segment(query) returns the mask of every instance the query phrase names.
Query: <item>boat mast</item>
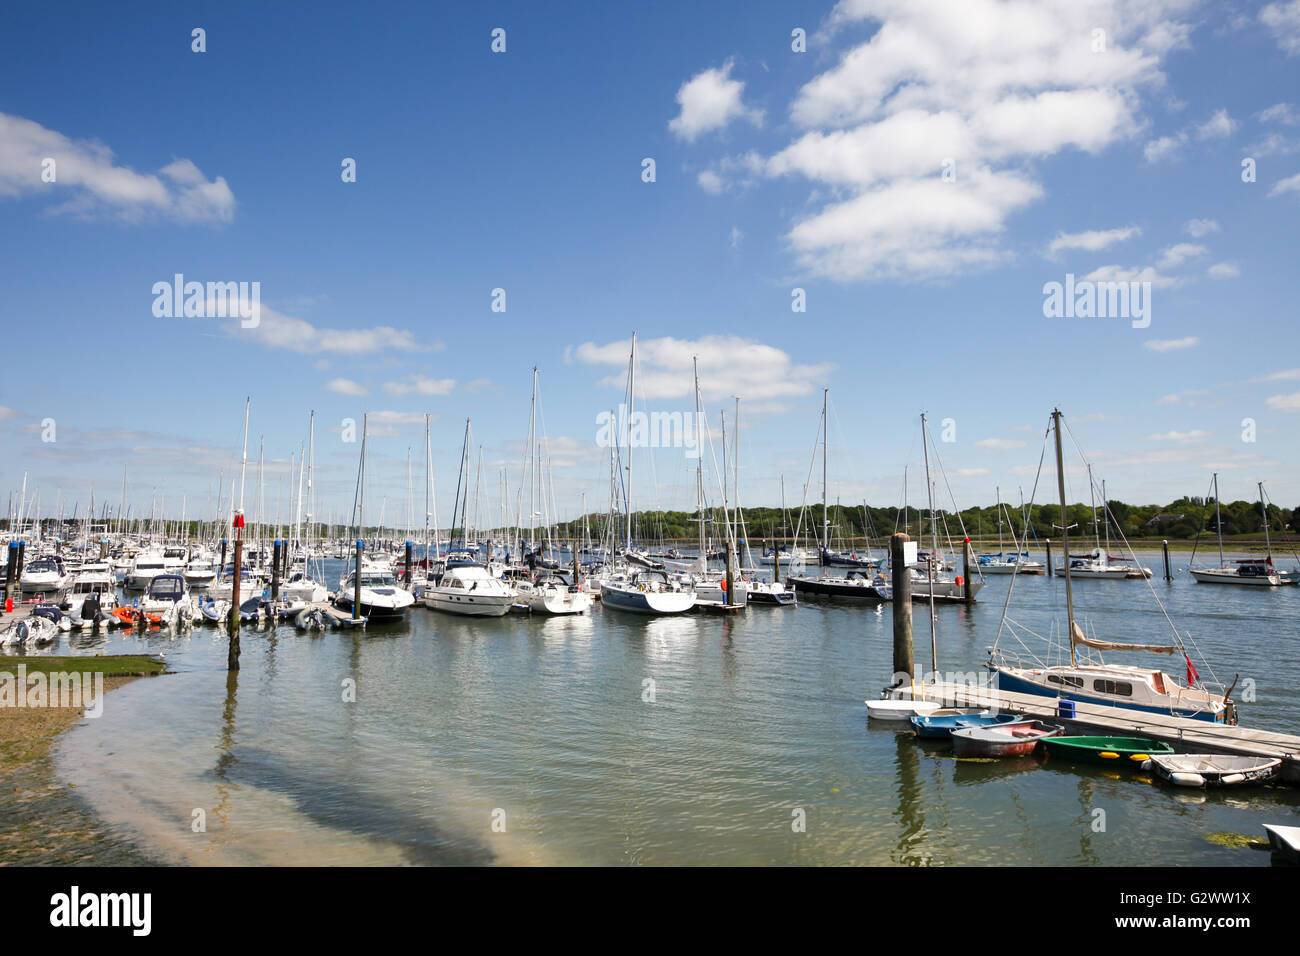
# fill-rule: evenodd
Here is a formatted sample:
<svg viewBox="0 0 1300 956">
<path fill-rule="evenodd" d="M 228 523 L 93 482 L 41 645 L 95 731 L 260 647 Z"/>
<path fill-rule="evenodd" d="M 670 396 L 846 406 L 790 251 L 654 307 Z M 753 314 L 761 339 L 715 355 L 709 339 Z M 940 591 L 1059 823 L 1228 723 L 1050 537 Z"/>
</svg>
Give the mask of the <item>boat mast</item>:
<svg viewBox="0 0 1300 956">
<path fill-rule="evenodd" d="M 424 546 L 425 572 L 427 577 L 431 568 L 429 550 L 429 526 L 431 514 L 430 507 L 430 496 L 432 476 L 431 459 L 430 424 L 430 413 L 426 413 L 425 417 L 426 431 L 426 470 L 425 483 Z"/>
<path fill-rule="evenodd" d="M 1214 485 L 1215 507 L 1216 527 L 1218 542 L 1218 548 L 1220 561 L 1219 564 L 1220 568 L 1226 567 L 1223 554 L 1222 534 L 1218 487 L 1217 486 L 1217 473 L 1214 473 L 1213 478 Z"/>
<path fill-rule="evenodd" d="M 632 480 L 632 443 L 629 439 L 628 446 L 627 480 L 625 489 L 626 521 L 625 548 L 629 553 L 632 549 L 632 513 L 630 499 Z M 632 337 L 629 379 L 629 413 L 628 417 L 629 427 L 629 438 L 634 426 L 635 380 L 636 334 L 634 330 Z"/>
<path fill-rule="evenodd" d="M 996 503 L 996 511 L 998 524 L 999 540 L 999 557 L 1005 561 L 1005 555 L 1003 551 L 1002 518 L 1002 510 L 1000 500 L 1000 487 L 995 485 Z"/>
<path fill-rule="evenodd" d="M 1071 666 L 1078 666 L 1074 639 L 1075 624 L 1072 600 L 1072 588 L 1068 539 L 1068 521 L 1067 517 L 1061 434 L 1061 413 L 1055 408 L 1052 414 L 1055 433 L 1055 446 L 1062 533 L 1062 555 L 1064 564 L 1068 623 L 1070 644 Z"/>
<path fill-rule="evenodd" d="M 827 506 L 827 462 L 829 441 L 827 412 L 828 406 L 828 396 L 829 390 L 827 386 L 824 390 L 823 412 L 822 419 L 823 443 L 823 492 L 822 496 L 823 512 L 823 533 L 821 539 L 821 547 L 824 553 L 829 550 L 829 522 Z M 823 554 L 821 563 L 825 563 L 825 554 Z"/>
<path fill-rule="evenodd" d="M 937 538 L 935 538 L 928 565 L 929 610 L 932 657 L 932 670 L 937 681 L 938 670 L 937 661 L 937 641 L 936 637 L 934 592 L 935 588 L 935 562 L 937 558 Z M 933 488 L 930 479 L 928 459 L 928 446 L 926 416 L 922 412 L 921 421 L 929 510 L 931 515 L 932 533 L 934 528 Z"/>
<path fill-rule="evenodd" d="M 697 449 L 697 503 L 700 571 L 702 578 L 707 571 L 707 547 L 705 537 L 705 526 L 703 480 L 703 459 L 701 439 L 702 406 L 698 375 L 698 357 L 693 357 L 696 410 L 695 436 Z"/>
<path fill-rule="evenodd" d="M 1266 541 L 1266 550 L 1270 569 L 1272 564 L 1271 544 L 1269 536 L 1269 524 L 1262 482 L 1261 480 L 1258 484 L 1261 504 L 1261 509 L 1264 525 L 1264 530 Z"/>
</svg>

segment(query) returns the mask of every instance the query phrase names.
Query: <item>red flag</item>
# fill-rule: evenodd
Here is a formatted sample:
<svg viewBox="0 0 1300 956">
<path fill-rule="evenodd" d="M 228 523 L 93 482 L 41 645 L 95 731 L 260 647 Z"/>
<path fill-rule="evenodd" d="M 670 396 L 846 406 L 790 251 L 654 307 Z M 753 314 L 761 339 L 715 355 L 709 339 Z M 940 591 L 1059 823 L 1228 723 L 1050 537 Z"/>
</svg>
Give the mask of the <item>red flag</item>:
<svg viewBox="0 0 1300 956">
<path fill-rule="evenodd" d="M 1185 658 L 1187 666 L 1187 683 L 1189 687 L 1195 687 L 1196 683 L 1199 678 L 1198 672 L 1191 660 L 1185 653 Z"/>
</svg>

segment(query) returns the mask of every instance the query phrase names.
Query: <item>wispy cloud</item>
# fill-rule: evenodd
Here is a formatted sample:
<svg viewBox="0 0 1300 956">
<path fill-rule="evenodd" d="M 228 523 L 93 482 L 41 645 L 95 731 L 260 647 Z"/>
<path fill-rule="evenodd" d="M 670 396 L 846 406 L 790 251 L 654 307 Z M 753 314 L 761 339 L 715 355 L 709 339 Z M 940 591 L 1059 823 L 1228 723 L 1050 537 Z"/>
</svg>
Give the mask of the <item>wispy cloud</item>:
<svg viewBox="0 0 1300 956">
<path fill-rule="evenodd" d="M 1290 412 L 1300 411 L 1300 392 L 1273 396 L 1267 398 L 1266 403 L 1270 408 L 1281 411 Z"/>
<path fill-rule="evenodd" d="M 1059 232 L 1055 238 L 1048 244 L 1048 255 L 1053 257 L 1062 250 L 1077 249 L 1088 251 L 1097 251 L 1102 250 L 1116 243 L 1141 235 L 1141 230 L 1136 225 L 1108 230 L 1095 230 L 1072 233 Z"/>
<path fill-rule="evenodd" d="M 363 396 L 368 394 L 368 390 L 361 384 L 349 379 L 343 378 L 335 378 L 325 385 L 326 390 L 342 395 L 353 396 Z"/>
<path fill-rule="evenodd" d="M 427 396 L 444 396 L 449 394 L 453 391 L 457 381 L 451 378 L 441 379 L 434 379 L 423 375 L 415 374 L 408 382 L 388 382 L 384 384 L 385 390 L 394 395 L 399 396 L 410 394 L 415 394 Z"/>
<path fill-rule="evenodd" d="M 441 350 L 441 344 L 422 344 L 411 331 L 384 326 L 336 329 L 318 327 L 304 319 L 288 316 L 262 303 L 260 307 L 260 323 L 255 327 L 243 328 L 238 320 L 222 325 L 227 334 L 238 337 L 249 337 L 266 347 L 282 349 L 303 354 L 333 353 L 351 355 L 380 353 L 427 352 Z"/>
<path fill-rule="evenodd" d="M 154 173 L 141 173 L 115 163 L 112 149 L 96 141 L 77 141 L 23 117 L 0 113 L 0 196 L 45 195 L 62 200 L 51 211 L 86 217 L 105 216 L 135 223 L 155 218 L 185 223 L 215 224 L 228 223 L 233 219 L 236 199 L 222 176 L 209 180 L 191 159 L 175 158 Z M 53 160 L 53 181 L 46 182 L 47 160 Z"/>
<path fill-rule="evenodd" d="M 1194 336 L 1177 339 L 1147 340 L 1143 344 L 1146 349 L 1158 352 L 1174 351 L 1193 347 L 1199 344 L 1199 338 Z"/>
<path fill-rule="evenodd" d="M 1201 238 L 1208 234 L 1219 231 L 1220 227 L 1217 221 L 1210 219 L 1193 218 L 1187 221 L 1184 225 L 1184 231 L 1195 238 Z"/>
</svg>

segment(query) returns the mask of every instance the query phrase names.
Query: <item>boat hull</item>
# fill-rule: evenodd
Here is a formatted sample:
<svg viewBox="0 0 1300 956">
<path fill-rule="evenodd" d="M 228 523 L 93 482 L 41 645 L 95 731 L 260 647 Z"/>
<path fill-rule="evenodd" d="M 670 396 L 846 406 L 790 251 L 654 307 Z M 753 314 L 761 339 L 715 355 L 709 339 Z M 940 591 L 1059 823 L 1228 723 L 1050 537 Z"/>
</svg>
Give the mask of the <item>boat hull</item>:
<svg viewBox="0 0 1300 956">
<path fill-rule="evenodd" d="M 643 591 L 617 587 L 606 584 L 601 588 L 601 599 L 603 606 L 627 612 L 651 615 L 680 614 L 692 610 L 696 602 L 695 593 L 687 591 Z"/>
<path fill-rule="evenodd" d="M 1185 711 L 1172 710 L 1169 706 L 1144 705 L 1068 690 L 1054 685 L 1049 687 L 1013 674 L 1004 668 L 993 668 L 992 672 L 996 675 L 998 689 L 1005 692 L 1021 693 L 1133 710 L 1149 713 L 1166 714 L 1217 723 L 1224 723 L 1224 710 Z"/>
</svg>

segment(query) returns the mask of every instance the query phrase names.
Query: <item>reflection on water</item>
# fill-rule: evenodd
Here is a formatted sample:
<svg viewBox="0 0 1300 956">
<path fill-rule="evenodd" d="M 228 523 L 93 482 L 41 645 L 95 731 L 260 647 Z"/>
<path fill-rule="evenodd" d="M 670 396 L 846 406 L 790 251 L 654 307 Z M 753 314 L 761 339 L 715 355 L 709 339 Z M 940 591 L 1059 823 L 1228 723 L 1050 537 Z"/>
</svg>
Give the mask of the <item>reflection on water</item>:
<svg viewBox="0 0 1300 956">
<path fill-rule="evenodd" d="M 226 674 L 224 636 L 208 628 L 185 635 L 61 635 L 52 653 L 165 653 L 173 675 L 130 683 L 107 697 L 104 716 L 65 735 L 57 766 L 116 834 L 171 862 L 235 864 L 565 864 L 1146 864 L 1265 865 L 1266 855 L 1227 850 L 1200 838 L 1210 832 L 1259 833 L 1259 822 L 1295 822 L 1300 802 L 1290 789 L 1192 795 L 1096 768 L 1033 757 L 993 761 L 956 760 L 944 742 L 919 742 L 900 728 L 868 728 L 862 698 L 876 695 L 892 670 L 890 613 L 820 601 L 798 607 L 651 619 L 599 609 L 576 619 L 528 615 L 471 620 L 414 608 L 407 623 L 362 631 L 244 630 L 242 671 Z M 1254 678 L 1260 699 L 1242 706 L 1244 722 L 1297 733 L 1300 660 L 1287 651 L 1300 589 L 1257 595 L 1200 592 L 1192 583 L 1157 584 L 1163 600 L 1221 670 Z M 978 670 L 997 629 L 1006 580 L 990 580 L 977 607 L 940 607 L 936 627 L 941 669 Z M 1161 625 L 1140 582 L 1084 582 L 1075 588 L 1100 636 L 1151 637 Z M 1045 633 L 1064 582 L 1029 578 L 1016 583 L 1017 620 Z M 806 833 L 790 826 L 796 809 L 806 815 Z M 194 810 L 206 812 L 206 830 L 194 832 Z M 1105 829 L 1093 829 L 1096 809 L 1105 810 Z"/>
</svg>

